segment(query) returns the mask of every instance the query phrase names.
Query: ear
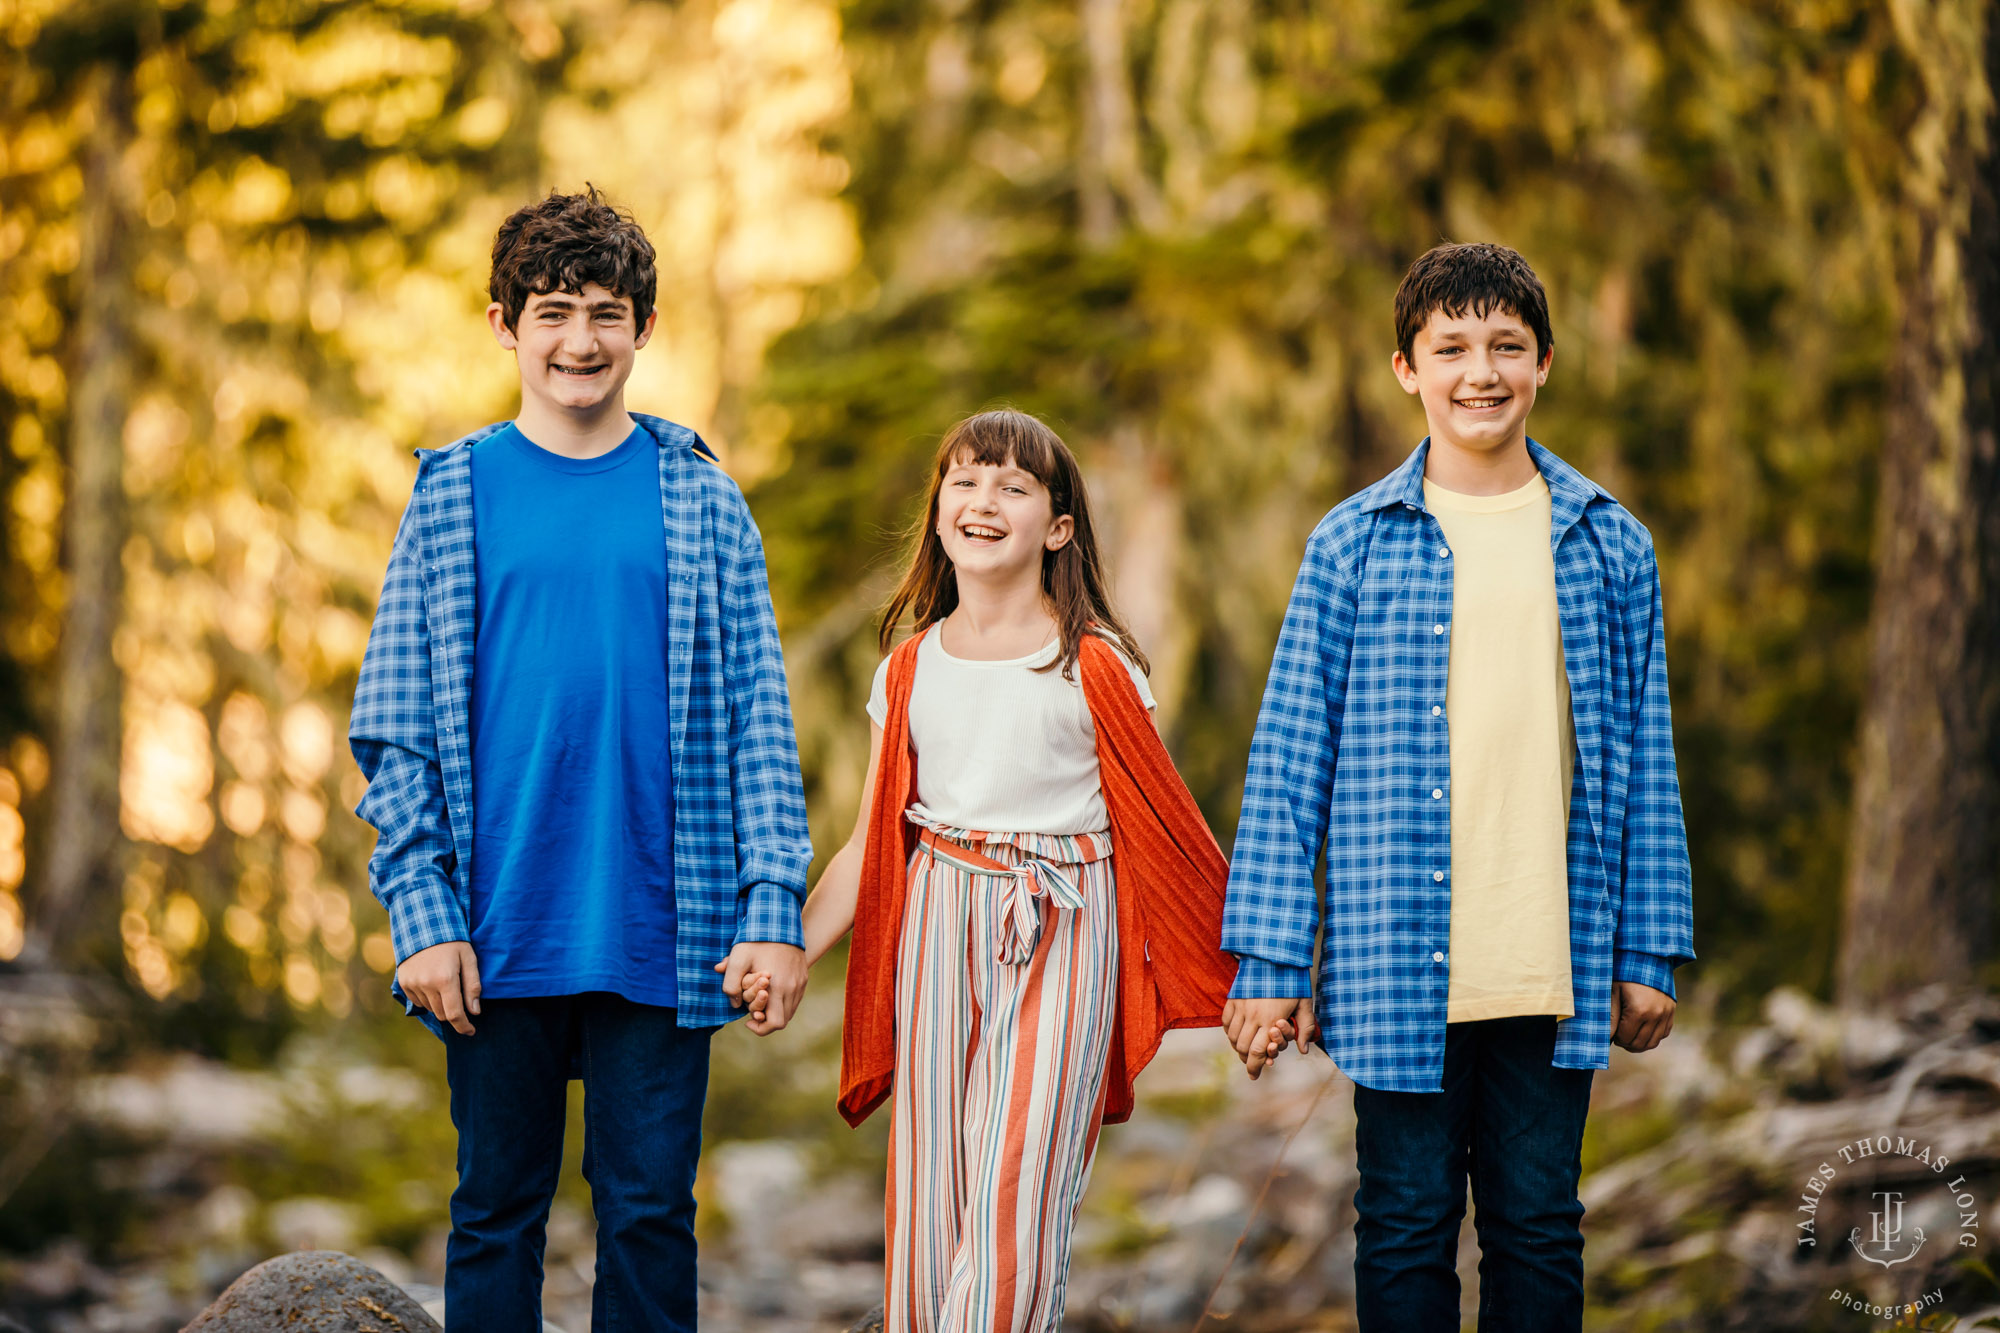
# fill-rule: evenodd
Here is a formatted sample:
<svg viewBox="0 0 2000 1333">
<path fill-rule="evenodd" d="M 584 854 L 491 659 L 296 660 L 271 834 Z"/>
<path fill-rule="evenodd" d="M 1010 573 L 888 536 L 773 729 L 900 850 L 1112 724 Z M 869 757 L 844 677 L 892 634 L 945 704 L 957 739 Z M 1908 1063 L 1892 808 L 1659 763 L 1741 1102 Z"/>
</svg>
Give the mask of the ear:
<svg viewBox="0 0 2000 1333">
<path fill-rule="evenodd" d="M 1392 356 L 1392 369 L 1405 392 L 1416 396 L 1419 392 L 1419 384 L 1415 370 L 1399 348 Z"/>
<path fill-rule="evenodd" d="M 518 339 L 515 331 L 507 327 L 504 308 L 498 301 L 488 305 L 486 313 L 490 327 L 499 345 L 504 349 L 512 351 L 518 347 Z"/>
<path fill-rule="evenodd" d="M 1537 387 L 1545 384 L 1552 364 L 1554 352 L 1553 345 L 1543 349 L 1537 372 Z"/>
<path fill-rule="evenodd" d="M 656 326 L 659 313 L 657 307 L 651 311 L 638 331 L 634 344 L 635 351 L 644 348 L 649 340 Z"/>
<path fill-rule="evenodd" d="M 1050 552 L 1058 551 L 1070 541 L 1074 533 L 1074 521 L 1072 516 L 1066 514 L 1057 517 L 1053 522 L 1045 542 L 1045 549 Z"/>
</svg>

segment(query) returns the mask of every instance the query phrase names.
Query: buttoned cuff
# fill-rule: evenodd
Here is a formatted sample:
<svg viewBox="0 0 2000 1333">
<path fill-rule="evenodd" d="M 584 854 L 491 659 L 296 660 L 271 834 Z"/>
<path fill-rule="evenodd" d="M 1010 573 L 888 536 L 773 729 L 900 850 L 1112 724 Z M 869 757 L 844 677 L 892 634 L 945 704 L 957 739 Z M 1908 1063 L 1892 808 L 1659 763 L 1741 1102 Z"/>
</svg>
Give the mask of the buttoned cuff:
<svg viewBox="0 0 2000 1333">
<path fill-rule="evenodd" d="M 418 879 L 389 897 L 386 906 L 391 926 L 391 936 L 398 965 L 412 955 L 439 944 L 454 941 L 470 942 L 470 934 L 456 896 L 445 881 Z"/>
<path fill-rule="evenodd" d="M 800 899 L 796 893 L 776 883 L 765 881 L 753 884 L 748 890 L 746 911 L 734 943 L 776 943 L 804 949 Z"/>
<path fill-rule="evenodd" d="M 1614 981 L 1641 984 L 1659 991 L 1676 1000 L 1673 966 L 1669 960 L 1660 956 L 1634 950 L 1614 949 Z"/>
<path fill-rule="evenodd" d="M 1256 956 L 1245 955 L 1238 958 L 1238 970 L 1230 992 L 1230 999 L 1298 999 L 1310 997 L 1314 991 L 1311 968 L 1279 964 Z"/>
</svg>

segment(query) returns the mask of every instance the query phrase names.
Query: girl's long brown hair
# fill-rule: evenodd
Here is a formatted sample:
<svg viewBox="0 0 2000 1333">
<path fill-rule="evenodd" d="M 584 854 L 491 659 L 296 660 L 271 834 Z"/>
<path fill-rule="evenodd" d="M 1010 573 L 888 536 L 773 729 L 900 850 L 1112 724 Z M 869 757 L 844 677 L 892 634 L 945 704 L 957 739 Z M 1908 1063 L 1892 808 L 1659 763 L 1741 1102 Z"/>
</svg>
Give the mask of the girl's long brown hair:
<svg viewBox="0 0 2000 1333">
<path fill-rule="evenodd" d="M 920 631 L 946 618 L 959 604 L 955 570 L 936 531 L 940 494 L 946 474 L 958 463 L 1017 466 L 1039 480 L 1049 491 L 1054 516 L 1071 516 L 1072 538 L 1056 551 L 1043 553 L 1042 589 L 1060 634 L 1060 653 L 1043 671 L 1060 666 L 1065 678 L 1073 680 L 1083 635 L 1094 630 L 1108 634 L 1142 671 L 1150 672 L 1150 664 L 1110 599 L 1081 470 L 1067 445 L 1042 421 L 1019 411 L 1000 409 L 979 413 L 955 425 L 945 436 L 937 452 L 924 513 L 910 531 L 907 570 L 884 608 L 877 643 L 887 653 L 906 615 Z"/>
</svg>

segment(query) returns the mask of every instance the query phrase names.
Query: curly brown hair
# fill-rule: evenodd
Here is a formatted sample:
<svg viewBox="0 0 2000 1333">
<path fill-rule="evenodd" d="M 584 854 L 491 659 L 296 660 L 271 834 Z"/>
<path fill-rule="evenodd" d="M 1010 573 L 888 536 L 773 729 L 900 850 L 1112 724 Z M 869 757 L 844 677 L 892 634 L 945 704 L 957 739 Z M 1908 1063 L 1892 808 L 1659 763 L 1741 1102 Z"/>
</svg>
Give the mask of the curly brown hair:
<svg viewBox="0 0 2000 1333">
<path fill-rule="evenodd" d="M 577 295 L 587 283 L 597 283 L 615 295 L 632 301 L 636 325 L 643 327 L 654 308 L 657 285 L 655 250 L 630 213 L 609 203 L 593 184 L 580 194 L 553 193 L 517 210 L 502 223 L 493 245 L 489 298 L 503 308 L 505 326 L 512 331 L 531 296 L 559 291 Z"/>
</svg>

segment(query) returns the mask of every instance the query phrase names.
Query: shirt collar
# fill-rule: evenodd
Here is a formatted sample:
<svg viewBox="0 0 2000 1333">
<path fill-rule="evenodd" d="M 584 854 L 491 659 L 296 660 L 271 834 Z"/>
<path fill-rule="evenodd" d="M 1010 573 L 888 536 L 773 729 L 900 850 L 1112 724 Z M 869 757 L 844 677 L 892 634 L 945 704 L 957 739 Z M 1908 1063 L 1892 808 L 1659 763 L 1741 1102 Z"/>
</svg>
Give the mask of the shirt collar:
<svg viewBox="0 0 2000 1333">
<path fill-rule="evenodd" d="M 1551 492 L 1553 526 L 1559 531 L 1573 524 L 1595 498 L 1612 499 L 1607 492 L 1531 438 L 1526 441 L 1530 455 Z M 1424 472 L 1431 441 L 1427 436 L 1397 469 L 1361 492 L 1360 506 L 1365 513 L 1398 505 L 1426 511 L 1423 489 Z"/>
<path fill-rule="evenodd" d="M 692 430 L 661 418 L 643 413 L 632 413 L 639 427 L 647 431 L 661 448 L 687 448 L 713 462 L 719 463 L 718 457 L 706 442 Z M 509 422 L 498 422 L 481 428 L 439 449 L 418 449 L 413 451 L 419 462 L 420 471 L 438 458 L 463 446 L 472 445 L 504 428 Z"/>
</svg>

